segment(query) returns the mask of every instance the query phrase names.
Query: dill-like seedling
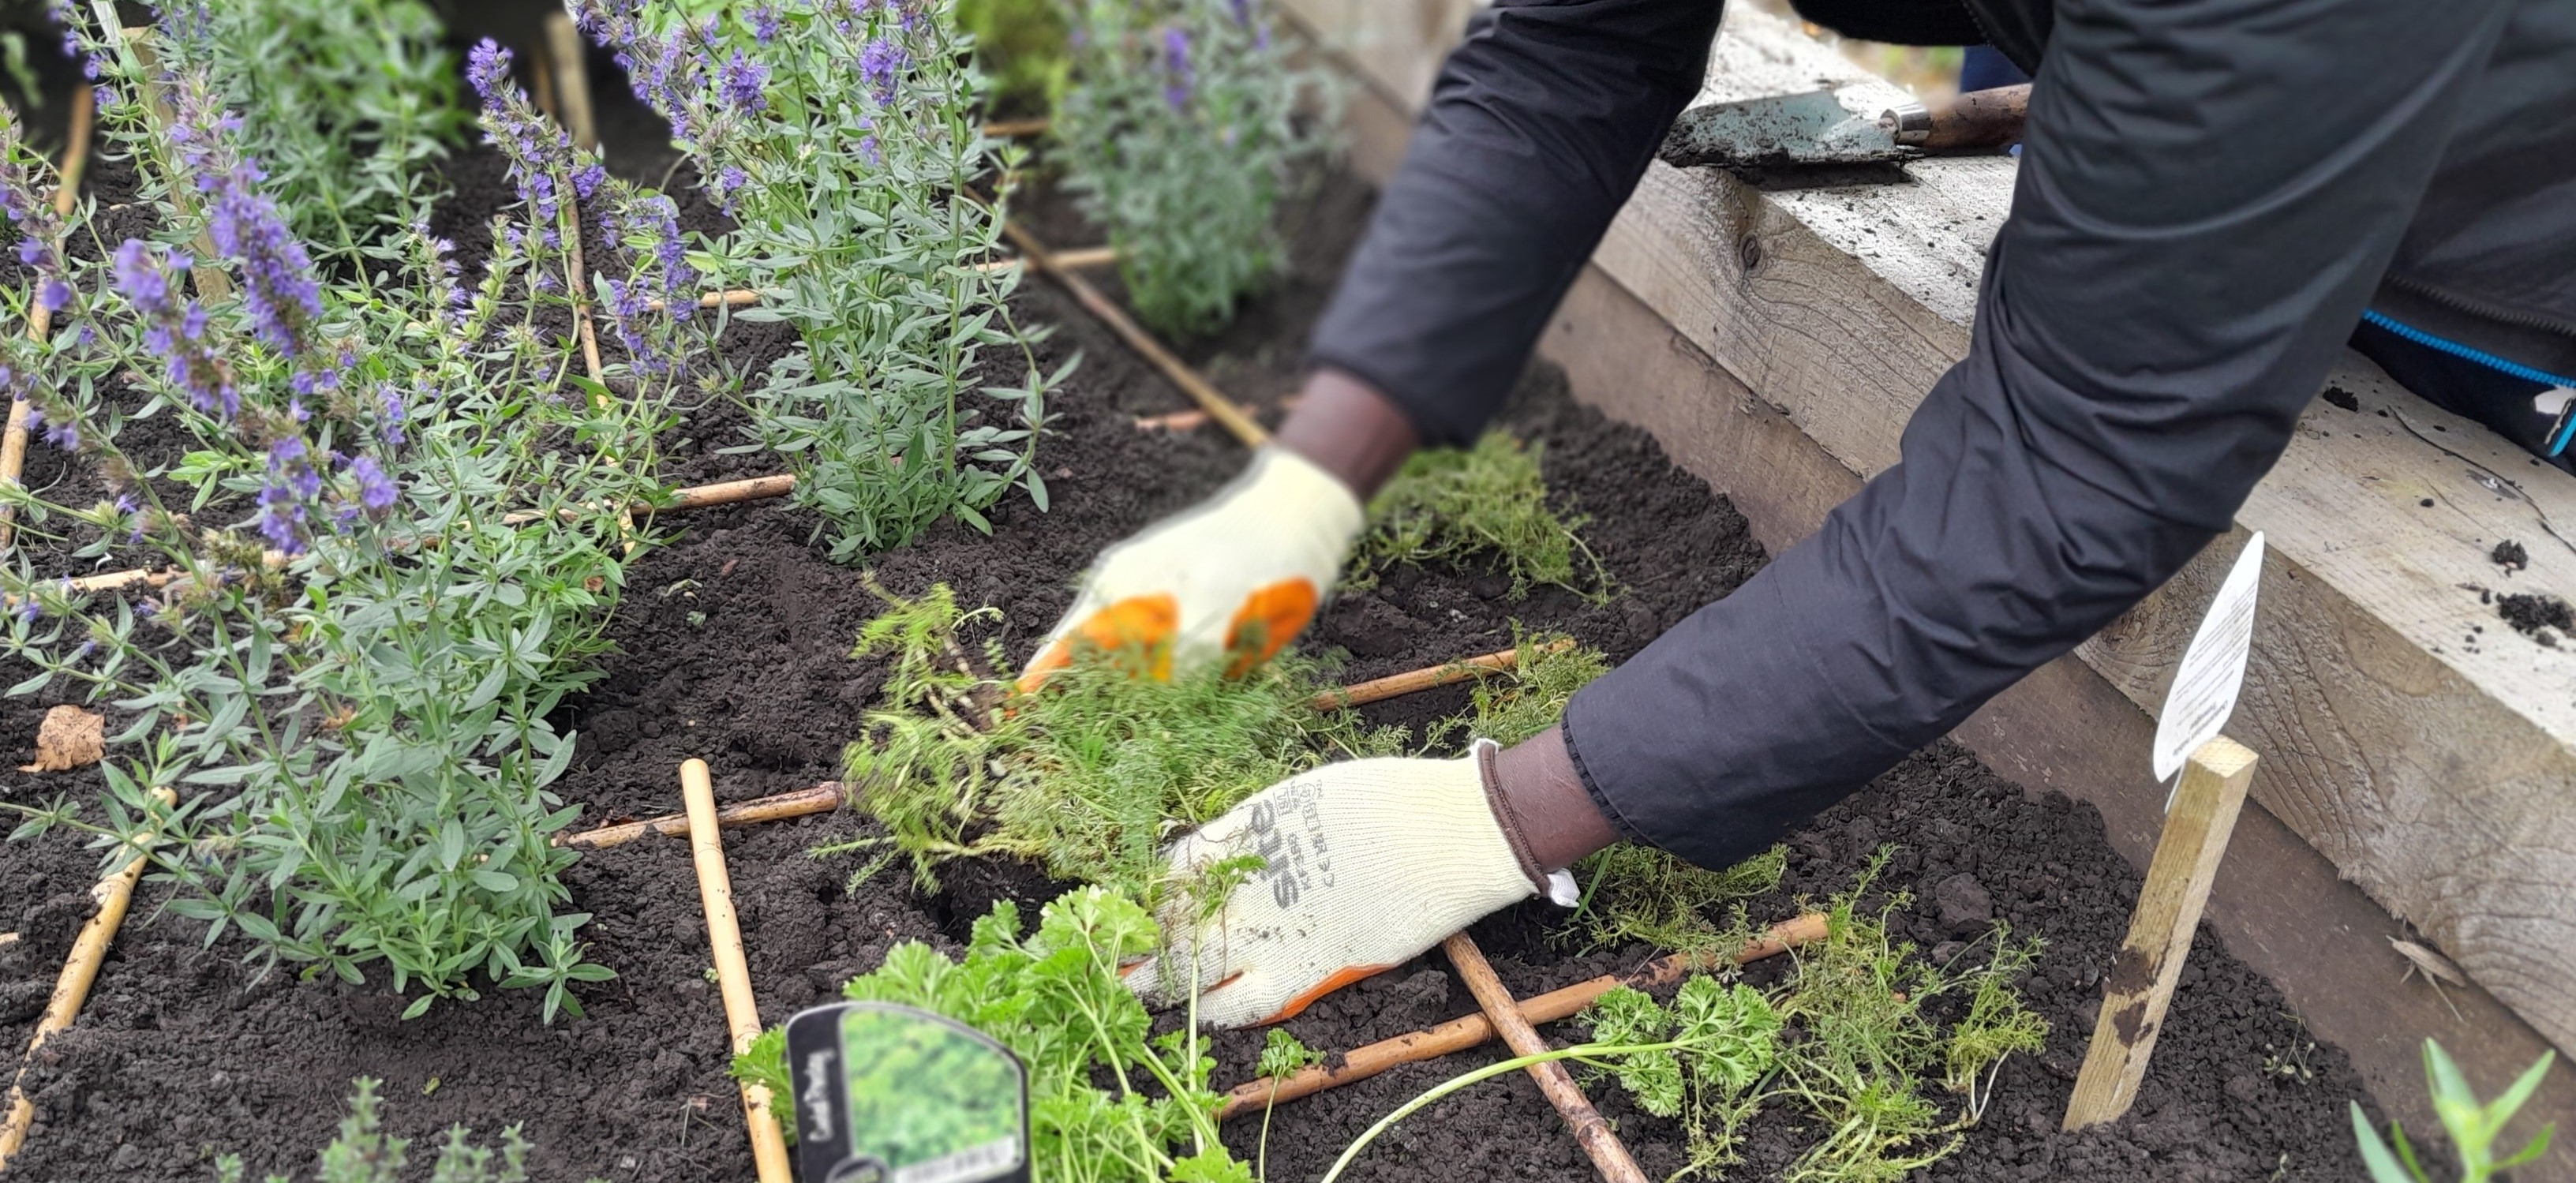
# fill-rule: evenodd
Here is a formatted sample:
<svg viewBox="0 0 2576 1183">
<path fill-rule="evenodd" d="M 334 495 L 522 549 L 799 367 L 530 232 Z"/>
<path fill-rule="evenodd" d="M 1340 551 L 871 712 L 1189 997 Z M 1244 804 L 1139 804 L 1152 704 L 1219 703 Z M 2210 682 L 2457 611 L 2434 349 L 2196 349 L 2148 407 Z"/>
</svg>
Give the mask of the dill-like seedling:
<svg viewBox="0 0 2576 1183">
<path fill-rule="evenodd" d="M 1536 583 L 1561 586 L 1603 603 L 1608 597 L 1608 575 L 1575 532 L 1587 519 L 1578 514 L 1567 517 L 1551 507 L 1541 471 L 1540 450 L 1496 429 L 1485 434 L 1471 449 L 1429 449 L 1415 453 L 1369 504 L 1370 527 L 1358 546 L 1346 586 L 1361 590 L 1374 585 L 1377 574 L 1399 563 L 1490 561 L 1511 577 L 1510 597 L 1523 598 Z"/>
<path fill-rule="evenodd" d="M 1565 928 L 1564 935 L 1579 936 L 1589 948 L 1605 948 L 1632 940 L 1670 951 L 1698 955 L 1739 948 L 1751 931 L 1740 902 L 1777 889 L 1786 866 L 1786 847 L 1777 846 L 1722 871 L 1704 870 L 1656 848 L 1622 843 L 1594 853 L 1575 867 L 1576 879 L 1585 885 L 1582 903 Z M 1725 924 L 1712 917 L 1722 909 L 1730 909 Z"/>
<path fill-rule="evenodd" d="M 1365 728 L 1351 712 L 1316 712 L 1309 702 L 1326 684 L 1320 664 L 1284 657 L 1241 679 L 1211 668 L 1165 681 L 1132 677 L 1119 661 L 1081 661 L 1054 674 L 1038 694 L 1012 696 L 1004 679 L 970 672 L 953 637 L 965 618 L 944 585 L 912 601 L 886 594 L 891 610 L 862 631 L 860 653 L 892 653 L 883 707 L 865 717 L 869 736 L 849 747 L 846 765 L 860 805 L 887 825 L 893 843 L 914 860 L 918 882 L 930 889 L 936 863 L 959 855 L 1006 855 L 1040 863 L 1054 876 L 1108 885 L 1138 898 L 1156 898 L 1165 872 L 1158 850 L 1175 830 L 1211 820 L 1252 793 L 1329 760 L 1404 753 L 1405 730 Z M 987 649 L 988 669 L 1003 669 L 1000 652 Z"/>
</svg>

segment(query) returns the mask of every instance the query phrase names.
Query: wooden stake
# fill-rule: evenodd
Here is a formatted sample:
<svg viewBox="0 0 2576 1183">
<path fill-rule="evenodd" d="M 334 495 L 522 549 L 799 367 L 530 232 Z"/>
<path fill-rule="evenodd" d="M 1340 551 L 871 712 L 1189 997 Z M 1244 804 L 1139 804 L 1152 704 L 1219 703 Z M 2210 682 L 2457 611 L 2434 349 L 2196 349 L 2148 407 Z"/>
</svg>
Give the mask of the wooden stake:
<svg viewBox="0 0 2576 1183">
<path fill-rule="evenodd" d="M 543 20 L 549 64 L 555 79 L 554 88 L 561 121 L 578 146 L 596 153 L 599 145 L 593 111 L 591 90 L 586 70 L 586 46 L 572 19 L 559 5 L 549 9 Z"/>
<path fill-rule="evenodd" d="M 1526 1069 L 1561 1116 L 1607 1183 L 1646 1183 L 1645 1175 L 1613 1131 L 1585 1097 L 1561 1062 L 1551 1061 L 1529 1065 Z M 1549 1050 L 1470 937 L 1463 931 L 1448 937 L 1441 946 L 1489 1019 L 1516 1056 L 1539 1054 Z"/>
<path fill-rule="evenodd" d="M 1270 435 L 1233 402 L 1135 322 L 1077 272 L 1058 262 L 1046 246 L 1017 221 L 1004 221 L 1003 232 L 1033 267 L 1055 279 L 1088 311 L 1165 376 L 1248 448 L 1267 444 Z"/>
<path fill-rule="evenodd" d="M 762 1032 L 733 904 L 707 764 L 693 757 L 680 766 L 680 780 L 690 827 L 692 848 L 714 962 L 734 1054 L 740 1054 Z M 740 1090 L 759 1183 L 791 1183 L 791 1171 L 781 1128 L 770 1111 L 768 1089 L 746 1081 Z"/>
<path fill-rule="evenodd" d="M 6 1170 L 7 1161 L 22 1147 L 33 1121 L 34 1108 L 23 1088 L 26 1070 L 49 1037 L 72 1026 L 100 970 L 103 959 L 129 909 L 132 893 L 148 861 L 140 848 L 133 859 L 101 880 L 92 890 L 98 908 L 78 934 L 10 1089 L 6 1117 L 0 1120 L 0 1173 Z M 165 808 L 175 804 L 175 793 L 160 787 L 151 793 Z"/>
<path fill-rule="evenodd" d="M 74 89 L 67 125 L 67 143 L 51 205 L 58 220 L 67 218 L 74 206 L 89 150 L 95 96 L 89 84 L 82 84 Z M 22 479 L 29 434 L 26 422 L 32 407 L 23 394 L 12 400 L 5 427 L 0 429 L 0 483 L 16 486 Z M 49 337 L 52 313 L 39 304 L 31 308 L 28 318 L 28 337 L 40 344 Z M 13 545 L 15 505 L 0 505 L 0 553 Z M 52 245 L 58 256 L 64 245 L 59 238 Z"/>
<path fill-rule="evenodd" d="M 1508 671 L 1516 666 L 1517 649 L 1506 649 L 1441 665 L 1396 674 L 1316 694 L 1308 703 L 1313 710 L 1324 711 L 1368 704 L 1474 678 L 1488 671 Z M 1565 638 L 1537 647 L 1537 653 L 1548 654 L 1563 652 L 1574 645 L 1573 639 Z"/>
<path fill-rule="evenodd" d="M 1494 1038 L 1493 1024 L 1483 1013 L 1477 1013 L 1346 1052 L 1335 1066 L 1313 1066 L 1279 1079 L 1259 1077 L 1230 1089 L 1217 1115 L 1221 1121 L 1373 1076 L 1404 1064 L 1435 1058 L 1480 1045 Z M 1518 1002 L 1519 1014 L 1532 1024 L 1557 1021 L 1578 1013 L 1608 990 L 1622 985 L 1643 988 L 1672 984 L 1689 971 L 1719 968 L 1715 959 L 1695 959 L 1677 954 L 1657 960 L 1632 975 L 1606 975 Z M 1827 924 L 1823 913 L 1808 913 L 1772 926 L 1765 935 L 1748 942 L 1724 963 L 1739 965 L 1773 956 L 1822 938 Z"/>
<path fill-rule="evenodd" d="M 2258 757 L 2253 751 L 2222 735 L 2204 744 L 2189 756 L 2171 803 L 2128 931 L 2107 980 L 2107 991 L 2062 1124 L 2067 1132 L 2120 1118 L 2133 1104 L 2220 862 L 2243 804 Z"/>
</svg>

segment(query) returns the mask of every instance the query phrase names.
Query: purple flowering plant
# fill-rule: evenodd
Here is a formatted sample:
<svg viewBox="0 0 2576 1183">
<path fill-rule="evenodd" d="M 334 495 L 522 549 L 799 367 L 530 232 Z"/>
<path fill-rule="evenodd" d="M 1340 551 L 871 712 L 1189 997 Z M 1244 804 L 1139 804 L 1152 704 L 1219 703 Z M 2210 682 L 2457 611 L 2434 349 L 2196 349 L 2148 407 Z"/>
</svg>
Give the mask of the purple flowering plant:
<svg viewBox="0 0 2576 1183">
<path fill-rule="evenodd" d="M 1285 260 L 1277 213 L 1306 164 L 1329 147 L 1318 129 L 1332 126 L 1339 96 L 1327 75 L 1293 65 L 1261 0 L 1072 0 L 1072 73 L 1051 125 L 1070 163 L 1067 181 L 1092 219 L 1107 228 L 1134 308 L 1141 319 L 1160 330 L 1185 335 L 1209 332 L 1230 320 L 1240 299 L 1273 277 Z"/>
<path fill-rule="evenodd" d="M 115 238 L 83 211 L 60 227 L 41 203 L 54 180 L 11 121 L 0 126 L 0 204 L 28 249 L 14 284 L 0 284 L 0 317 L 53 305 L 53 334 L 0 333 L 0 383 L 29 400 L 38 432 L 106 486 L 94 504 L 65 504 L 34 488 L 0 486 L 24 544 L 0 559 L 0 646 L 28 675 L 11 694 L 75 684 L 116 719 L 104 802 L 28 809 L 20 834 L 66 825 L 113 839 L 160 833 L 149 874 L 175 886 L 171 910 L 254 938 L 254 957 L 357 983 L 380 971 L 419 1013 L 440 999 L 474 998 L 478 982 L 545 989 L 545 1012 L 579 1007 L 569 988 L 610 975 L 584 959 L 561 873 L 574 856 L 547 843 L 574 816 L 547 788 L 569 765 L 574 739 L 547 721 L 565 697 L 592 682 L 629 550 L 619 508 L 665 495 L 647 463 L 679 377 L 602 331 L 618 398 L 581 375 L 580 343 L 543 312 L 570 303 L 567 233 L 585 217 L 614 219 L 622 243 L 667 235 L 670 206 L 591 172 L 576 154 L 529 161 L 527 207 L 495 224 L 487 259 L 474 275 L 424 226 L 391 228 L 364 246 L 368 268 L 332 268 L 279 204 L 281 177 L 250 151 L 254 120 L 225 104 L 226 86 L 192 64 L 146 68 L 112 27 L 79 28 L 103 88 L 101 132 L 137 166 L 149 237 Z M 615 247 L 579 291 L 604 305 L 614 283 L 696 294 L 697 281 L 650 244 Z M 644 345 L 678 354 L 666 335 L 694 330 L 693 299 L 634 320 Z M 146 416 L 176 423 L 181 449 L 128 452 L 120 429 Z M 75 560 L 154 573 L 116 588 L 61 578 L 65 551 Z M 175 808 L 150 798 L 150 786 L 177 788 Z"/>
<path fill-rule="evenodd" d="M 796 325 L 798 342 L 740 394 L 752 420 L 750 449 L 777 452 L 800 476 L 794 498 L 826 520 L 832 557 L 847 562 L 902 543 L 945 516 L 987 528 L 983 512 L 1016 486 L 1043 508 L 1047 491 L 1033 461 L 1045 394 L 1064 375 L 1039 373 L 1028 345 L 1037 337 L 1013 322 L 1006 304 L 1017 270 L 976 267 L 1001 255 L 1001 225 L 1018 151 L 980 134 L 983 87 L 949 0 L 766 0 L 701 17 L 646 0 L 579 0 L 576 19 L 625 66 L 637 94 L 666 118 L 706 192 L 733 220 L 731 232 L 697 239 L 679 256 L 714 288 L 758 290 L 761 303 L 718 316 Z M 629 233 L 634 242 L 663 243 L 657 229 Z M 990 370 L 1017 376 L 987 386 Z"/>
<path fill-rule="evenodd" d="M 157 10 L 155 53 L 173 69 L 201 74 L 216 84 L 218 105 L 243 116 L 233 136 L 244 155 L 259 161 L 291 231 L 319 254 L 353 263 L 380 250 L 422 217 L 445 190 L 432 164 L 463 138 L 471 118 L 459 101 L 452 55 L 444 48 L 441 23 L 423 0 L 202 0 L 193 4 L 163 3 Z M 75 46 L 90 22 L 71 19 Z"/>
</svg>

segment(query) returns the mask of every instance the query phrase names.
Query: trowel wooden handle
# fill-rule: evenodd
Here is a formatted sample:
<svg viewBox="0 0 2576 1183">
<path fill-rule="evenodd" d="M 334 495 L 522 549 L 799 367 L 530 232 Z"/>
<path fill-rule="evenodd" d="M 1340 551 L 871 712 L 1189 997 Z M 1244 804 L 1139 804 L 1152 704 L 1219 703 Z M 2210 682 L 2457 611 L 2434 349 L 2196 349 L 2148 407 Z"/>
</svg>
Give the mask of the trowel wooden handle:
<svg viewBox="0 0 2576 1183">
<path fill-rule="evenodd" d="M 1880 118 L 1899 144 L 1929 152 L 1956 152 L 1998 148 L 2019 138 L 2025 121 L 2031 88 L 2028 83 L 2012 86 L 1964 93 L 1938 107 L 1912 103 L 1889 111 Z"/>
</svg>

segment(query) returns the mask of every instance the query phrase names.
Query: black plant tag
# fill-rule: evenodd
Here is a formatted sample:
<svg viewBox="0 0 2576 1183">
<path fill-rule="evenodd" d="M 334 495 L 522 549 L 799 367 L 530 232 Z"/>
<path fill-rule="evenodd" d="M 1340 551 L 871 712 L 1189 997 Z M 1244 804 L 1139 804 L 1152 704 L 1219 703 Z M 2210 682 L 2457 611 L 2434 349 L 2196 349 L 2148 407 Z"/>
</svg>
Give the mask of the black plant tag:
<svg viewBox="0 0 2576 1183">
<path fill-rule="evenodd" d="M 1011 1051 L 976 1030 L 928 1011 L 888 1003 L 850 1002 L 812 1008 L 795 1015 L 786 1026 L 786 1054 L 797 1112 L 799 1175 L 809 1183 L 1024 1183 L 1030 1179 L 1025 1069 Z"/>
</svg>

